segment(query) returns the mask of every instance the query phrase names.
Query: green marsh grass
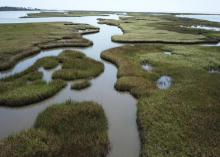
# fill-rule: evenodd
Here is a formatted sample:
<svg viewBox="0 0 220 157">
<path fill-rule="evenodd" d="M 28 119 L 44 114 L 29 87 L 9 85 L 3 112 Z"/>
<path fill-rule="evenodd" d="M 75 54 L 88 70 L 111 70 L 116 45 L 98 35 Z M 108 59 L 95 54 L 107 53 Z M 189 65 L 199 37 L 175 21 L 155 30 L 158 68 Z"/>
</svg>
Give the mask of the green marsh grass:
<svg viewBox="0 0 220 157">
<path fill-rule="evenodd" d="M 104 65 L 100 62 L 91 59 L 85 56 L 82 52 L 70 50 L 66 50 L 57 57 L 46 57 L 39 60 L 32 66 L 26 70 L 18 74 L 16 74 L 6 79 L 0 80 L 0 106 L 7 106 L 11 107 L 28 105 L 34 103 L 42 101 L 48 98 L 53 96 L 66 86 L 66 80 L 87 79 L 92 78 L 97 76 L 104 71 Z M 58 64 L 62 64 L 62 69 L 58 71 L 53 74 L 53 80 L 49 84 L 42 81 L 42 73 L 37 71 L 40 67 L 44 67 L 46 69 L 51 69 L 55 68 Z M 78 84 L 78 88 L 85 88 L 91 85 L 89 81 L 85 81 L 80 84 Z"/>
<path fill-rule="evenodd" d="M 210 67 L 219 67 L 220 63 L 220 47 L 208 47 L 184 45 L 134 44 L 108 50 L 102 53 L 102 58 L 114 63 L 118 68 L 118 79 L 116 84 L 116 88 L 123 91 L 129 91 L 138 98 L 138 106 L 137 121 L 139 128 L 142 145 L 141 152 L 141 157 L 152 156 L 163 157 L 165 156 L 170 157 L 207 156 L 218 157 L 220 154 L 219 150 L 220 142 L 220 128 L 218 124 L 220 117 L 219 109 L 220 101 L 220 74 L 209 73 Z M 168 75 L 172 77 L 173 81 L 171 88 L 167 90 L 161 90 L 155 87 L 157 79 L 164 75 Z M 142 69 L 141 65 L 143 61 L 147 61 L 155 67 L 151 72 L 147 72 Z M 163 53 L 168 50 L 173 53 L 169 56 Z"/>
<path fill-rule="evenodd" d="M 129 43 L 156 43 L 179 44 L 188 44 L 209 43 L 217 43 L 220 39 L 220 34 L 219 32 L 188 28 L 194 25 L 213 26 L 219 27 L 220 25 L 218 23 L 199 20 L 176 17 L 172 15 L 163 15 L 159 16 L 147 14 L 143 15 L 144 14 L 134 14 L 130 13 L 131 17 L 121 17 L 120 20 L 104 19 L 99 19 L 99 24 L 105 24 L 117 26 L 122 29 L 124 35 L 113 35 L 112 40 L 116 42 Z"/>
<path fill-rule="evenodd" d="M 66 50 L 58 57 L 60 62 L 62 65 L 62 69 L 57 71 L 53 74 L 53 78 L 55 79 L 70 80 L 82 79 L 86 79 L 98 76 L 98 75 L 104 71 L 104 65 L 100 62 L 94 60 L 87 57 L 83 54 L 81 52 L 69 50 Z"/>
<path fill-rule="evenodd" d="M 87 88 L 91 86 L 91 84 L 90 80 L 84 79 L 85 80 L 81 80 L 72 84 L 71 87 L 71 89 L 77 90 L 81 90 Z"/>
<path fill-rule="evenodd" d="M 112 12 L 102 11 L 69 11 L 67 12 L 46 12 L 34 13 L 30 13 L 26 16 L 22 18 L 35 18 L 50 17 L 75 17 L 90 16 L 109 16 L 105 14 L 108 14 Z"/>
<path fill-rule="evenodd" d="M 40 67 L 38 66 L 40 66 L 44 68 L 45 69 L 49 70 L 54 68 L 58 66 L 59 64 L 59 62 L 56 57 L 46 57 L 44 58 L 43 58 L 37 61 L 36 66 Z"/>
<path fill-rule="evenodd" d="M 0 105 L 3 106 L 8 106 L 12 107 L 13 106 L 21 106 L 30 104 L 44 100 L 54 95 L 59 91 L 66 86 L 66 83 L 64 81 L 60 80 L 54 80 L 48 84 L 45 82 L 41 81 L 37 81 L 30 84 L 26 84 L 19 87 L 13 87 L 15 88 L 7 91 L 8 92 L 3 92 L 0 96 Z"/>
<path fill-rule="evenodd" d="M 88 40 L 83 38 L 81 34 L 84 34 L 79 32 L 79 30 L 86 29 L 88 34 L 88 32 L 96 32 L 100 30 L 95 27 L 91 26 L 87 24 L 77 24 L 65 25 L 67 24 L 62 22 L 52 23 L 39 23 L 17 24 L 4 24 L 0 26 L 0 34 L 1 38 L 0 45 L 1 49 L 0 50 L 0 70 L 6 70 L 13 67 L 18 61 L 26 57 L 39 53 L 43 49 L 55 48 L 60 47 L 87 46 L 91 46 L 92 42 Z"/>
<path fill-rule="evenodd" d="M 106 117 L 104 111 L 101 106 L 93 102 L 88 102 L 76 103 L 69 101 L 63 104 L 55 105 L 46 109 L 44 112 L 39 115 L 33 128 L 29 130 L 11 136 L 5 139 L 0 141 L 0 157 L 10 156 L 11 157 L 37 157 L 41 156 L 46 157 L 70 157 L 74 156 L 81 157 L 102 157 L 107 155 L 109 148 L 109 144 L 107 132 L 108 126 Z"/>
</svg>

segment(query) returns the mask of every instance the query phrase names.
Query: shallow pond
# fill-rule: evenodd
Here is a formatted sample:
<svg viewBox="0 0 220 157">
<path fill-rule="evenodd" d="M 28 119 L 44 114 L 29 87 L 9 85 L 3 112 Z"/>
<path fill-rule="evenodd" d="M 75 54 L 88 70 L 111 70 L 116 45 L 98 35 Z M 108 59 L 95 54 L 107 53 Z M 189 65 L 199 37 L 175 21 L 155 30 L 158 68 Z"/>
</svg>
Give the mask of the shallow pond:
<svg viewBox="0 0 220 157">
<path fill-rule="evenodd" d="M 210 69 L 209 72 L 210 73 L 216 73 L 220 74 L 220 68 L 215 68 L 217 69 L 212 68 L 214 69 Z"/>
<path fill-rule="evenodd" d="M 62 65 L 59 65 L 53 69 L 51 69 L 47 70 L 42 67 L 41 67 L 37 70 L 40 72 L 42 72 L 43 76 L 43 80 L 48 83 L 52 81 L 52 77 L 53 73 L 57 71 L 62 69 Z"/>
<path fill-rule="evenodd" d="M 172 78 L 169 76 L 163 76 L 159 78 L 156 83 L 158 88 L 164 90 L 170 88 L 172 84 Z"/>
<path fill-rule="evenodd" d="M 172 55 L 172 52 L 169 52 L 167 51 L 163 53 L 166 55 L 170 55 L 168 56 Z"/>
<path fill-rule="evenodd" d="M 85 35 L 86 38 L 93 41 L 94 45 L 92 47 L 84 48 L 76 48 L 86 54 L 87 56 L 100 61 L 104 63 L 105 71 L 98 77 L 91 81 L 92 85 L 90 88 L 80 91 L 71 90 L 71 83 L 69 82 L 67 87 L 60 91 L 57 95 L 42 102 L 31 105 L 30 106 L 15 108 L 0 107 L 0 137 L 3 138 L 16 132 L 32 127 L 39 113 L 46 109 L 50 105 L 64 102 L 70 99 L 76 101 L 89 101 L 91 100 L 97 102 L 102 105 L 106 114 L 108 120 L 109 126 L 108 132 L 111 145 L 111 150 L 108 156 L 111 157 L 139 157 L 140 143 L 136 120 L 136 112 L 137 110 L 136 105 L 137 101 L 130 94 L 119 92 L 114 89 L 114 85 L 117 80 L 117 71 L 116 67 L 109 63 L 104 61 L 100 58 L 100 53 L 104 50 L 122 45 L 111 41 L 111 36 L 113 35 L 122 34 L 122 31 L 116 27 L 98 24 L 96 19 L 101 17 L 69 17 L 49 18 L 19 19 L 14 17 L 24 16 L 27 12 L 15 12 L 15 15 L 11 18 L 2 20 L 2 16 L 3 12 L 1 12 L 0 19 L 0 23 L 7 23 L 38 22 L 47 22 L 62 21 L 86 23 L 100 27 L 100 32 L 95 34 Z M 34 56 L 25 59 L 21 61 L 12 69 L 4 72 L 0 72 L 0 77 L 6 77 L 22 71 L 34 64 L 39 59 L 48 56 L 58 56 L 64 49 L 57 49 L 44 51 Z M 41 69 L 44 73 L 44 79 L 49 80 L 51 76 L 47 70 Z M 113 15 L 104 18 L 111 18 L 118 19 L 118 15 Z M 13 14 L 7 12 L 4 14 Z"/>
<path fill-rule="evenodd" d="M 142 65 L 142 67 L 144 71 L 151 72 L 153 69 L 152 65 L 146 63 Z"/>
</svg>

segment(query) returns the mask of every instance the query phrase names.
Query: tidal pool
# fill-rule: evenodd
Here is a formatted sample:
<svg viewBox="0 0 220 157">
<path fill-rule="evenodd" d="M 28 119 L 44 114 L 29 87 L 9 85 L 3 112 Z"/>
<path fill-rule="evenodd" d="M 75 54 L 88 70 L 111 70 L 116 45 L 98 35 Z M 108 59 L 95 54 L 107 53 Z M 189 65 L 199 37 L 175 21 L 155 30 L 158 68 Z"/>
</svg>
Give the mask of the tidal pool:
<svg viewBox="0 0 220 157">
<path fill-rule="evenodd" d="M 144 70 L 144 71 L 151 72 L 153 69 L 152 65 L 145 63 L 147 64 L 143 64 L 142 67 Z"/>
<path fill-rule="evenodd" d="M 52 81 L 52 77 L 53 73 L 63 68 L 62 67 L 61 65 L 58 65 L 56 68 L 47 70 L 42 67 L 39 68 L 38 71 L 43 73 L 43 80 L 48 83 Z"/>
<path fill-rule="evenodd" d="M 213 68 L 209 70 L 209 73 L 216 73 L 220 74 L 220 68 Z"/>
<path fill-rule="evenodd" d="M 4 138 L 12 134 L 32 127 L 39 113 L 45 110 L 48 106 L 59 103 L 65 102 L 67 100 L 80 101 L 94 101 L 102 105 L 107 117 L 109 126 L 108 134 L 110 139 L 111 149 L 108 157 L 138 157 L 140 150 L 140 142 L 136 120 L 136 114 L 137 110 L 136 105 L 137 101 L 129 93 L 123 92 L 119 92 L 114 89 L 114 85 L 117 80 L 117 70 L 115 66 L 107 62 L 103 61 L 100 57 L 101 52 L 110 48 L 121 46 L 123 44 L 118 44 L 111 41 L 111 36 L 121 34 L 123 33 L 118 27 L 97 24 L 97 19 L 102 17 L 65 17 L 43 18 L 30 18 L 19 19 L 18 16 L 24 16 L 27 12 L 15 12 L 14 15 L 7 19 L 2 20 L 3 14 L 13 14 L 10 12 L 0 12 L 0 23 L 16 23 L 39 22 L 49 22 L 62 21 L 83 23 L 87 23 L 96 26 L 100 28 L 100 32 L 95 34 L 85 35 L 86 38 L 93 41 L 94 45 L 87 48 L 68 48 L 83 51 L 87 56 L 102 62 L 104 64 L 105 68 L 104 72 L 98 77 L 91 80 L 92 86 L 84 90 L 79 91 L 71 90 L 71 82 L 68 82 L 68 85 L 56 95 L 44 101 L 24 107 L 14 108 L 0 107 L 0 138 Z M 7 77 L 23 71 L 34 64 L 38 59 L 48 56 L 58 56 L 65 48 L 60 48 L 51 50 L 43 51 L 36 55 L 25 59 L 21 61 L 13 68 L 7 71 L 0 72 L 0 78 Z M 40 69 L 44 74 L 44 78 L 47 82 L 52 78 L 49 70 Z M 104 18 L 118 19 L 118 15 L 111 15 Z"/>
<path fill-rule="evenodd" d="M 169 76 L 164 76 L 160 77 L 157 81 L 157 87 L 160 89 L 165 90 L 171 87 L 172 83 L 172 78 Z"/>
<path fill-rule="evenodd" d="M 167 51 L 163 53 L 166 55 L 170 55 L 168 56 L 172 55 L 172 52 L 169 52 Z"/>
</svg>

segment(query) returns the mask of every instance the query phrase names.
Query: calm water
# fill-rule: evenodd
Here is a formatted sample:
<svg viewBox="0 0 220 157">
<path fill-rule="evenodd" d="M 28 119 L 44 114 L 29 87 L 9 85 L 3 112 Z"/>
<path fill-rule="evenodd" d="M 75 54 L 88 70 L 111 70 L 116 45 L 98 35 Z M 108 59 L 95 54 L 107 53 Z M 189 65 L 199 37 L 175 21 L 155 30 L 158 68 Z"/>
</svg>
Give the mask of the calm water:
<svg viewBox="0 0 220 157">
<path fill-rule="evenodd" d="M 69 85 L 53 97 L 42 102 L 25 107 L 15 108 L 0 107 L 0 137 L 3 138 L 9 135 L 32 127 L 39 113 L 46 109 L 50 105 L 64 102 L 69 99 L 76 101 L 89 101 L 91 100 L 97 102 L 103 106 L 109 123 L 109 137 L 112 148 L 108 156 L 111 157 L 139 157 L 140 143 L 136 120 L 136 104 L 137 102 L 130 94 L 118 92 L 114 89 L 114 85 L 117 79 L 117 68 L 111 64 L 104 61 L 100 58 L 100 53 L 105 50 L 114 47 L 121 46 L 121 44 L 113 43 L 111 40 L 111 35 L 122 34 L 121 30 L 116 27 L 98 24 L 96 19 L 100 17 L 77 17 L 59 18 L 19 19 L 17 18 L 24 15 L 28 12 L 0 12 L 0 23 L 15 23 L 38 22 L 68 21 L 73 22 L 86 23 L 100 27 L 100 32 L 95 34 L 86 35 L 85 37 L 94 43 L 93 47 L 83 48 L 77 48 L 82 51 L 88 56 L 104 63 L 105 67 L 105 71 L 98 77 L 92 80 L 92 86 L 86 90 L 78 91 L 71 90 L 70 87 L 71 82 L 67 83 Z M 34 64 L 37 60 L 46 56 L 58 56 L 64 49 L 61 48 L 42 52 L 34 56 L 25 59 L 21 61 L 12 69 L 4 72 L 0 72 L 0 77 L 6 77 L 22 71 Z M 44 73 L 44 79 L 46 80 L 50 79 L 50 71 L 46 71 L 41 69 Z M 118 15 L 113 15 L 104 18 L 111 18 L 118 19 Z"/>
<path fill-rule="evenodd" d="M 189 27 L 185 26 L 181 26 L 179 27 L 187 28 L 200 29 L 205 30 L 216 31 L 220 31 L 220 27 L 214 27 L 199 25 L 193 25 Z"/>
<path fill-rule="evenodd" d="M 147 63 L 145 64 L 143 64 L 142 67 L 144 70 L 144 71 L 149 72 L 151 72 L 153 69 L 152 65 L 151 65 Z"/>
<path fill-rule="evenodd" d="M 165 90 L 171 87 L 172 83 L 172 78 L 169 76 L 161 76 L 157 81 L 156 83 L 158 88 L 164 90 Z"/>
<path fill-rule="evenodd" d="M 214 22 L 220 22 L 220 15 L 177 15 L 177 17 L 184 17 L 197 19 L 206 20 Z"/>
</svg>

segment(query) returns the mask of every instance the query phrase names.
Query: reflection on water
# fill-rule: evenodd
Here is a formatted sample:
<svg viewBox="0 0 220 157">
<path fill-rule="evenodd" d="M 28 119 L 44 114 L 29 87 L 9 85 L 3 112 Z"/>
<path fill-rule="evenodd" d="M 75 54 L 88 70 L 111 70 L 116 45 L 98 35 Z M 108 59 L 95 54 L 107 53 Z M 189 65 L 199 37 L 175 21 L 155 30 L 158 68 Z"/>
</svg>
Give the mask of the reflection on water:
<svg viewBox="0 0 220 157">
<path fill-rule="evenodd" d="M 108 156 L 111 157 L 139 157 L 140 144 L 136 121 L 136 101 L 132 96 L 127 93 L 118 92 L 114 89 L 114 85 L 117 80 L 117 70 L 115 66 L 100 59 L 100 53 L 104 50 L 122 45 L 111 41 L 111 36 L 113 35 L 122 34 L 121 30 L 116 27 L 98 24 L 96 19 L 101 17 L 92 17 L 49 18 L 19 19 L 14 19 L 2 20 L 0 17 L 0 23 L 10 23 L 15 22 L 19 23 L 26 22 L 45 22 L 62 21 L 86 23 L 100 27 L 100 32 L 95 34 L 86 35 L 85 37 L 94 43 L 93 47 L 83 48 L 77 48 L 75 49 L 80 50 L 90 57 L 104 63 L 105 71 L 98 77 L 91 81 L 92 85 L 90 88 L 80 91 L 71 90 L 71 83 L 69 82 L 67 87 L 60 91 L 57 95 L 42 102 L 31 105 L 26 107 L 14 108 L 0 107 L 0 137 L 3 138 L 13 133 L 32 127 L 38 114 L 44 110 L 50 105 L 64 102 L 69 99 L 76 101 L 95 101 L 102 105 L 107 117 L 109 125 L 109 137 L 112 148 Z M 0 77 L 6 77 L 22 71 L 34 64 L 39 59 L 48 56 L 58 56 L 64 49 L 61 48 L 52 50 L 44 51 L 34 56 L 27 58 L 20 62 L 12 69 L 8 71 L 0 73 Z M 45 74 L 43 79 L 49 81 L 51 76 L 45 76 L 50 72 L 42 70 Z M 118 19 L 118 15 L 113 15 L 104 18 L 111 18 Z M 17 17 L 21 16 L 19 12 L 19 16 L 15 13 Z"/>
</svg>

